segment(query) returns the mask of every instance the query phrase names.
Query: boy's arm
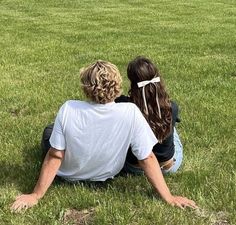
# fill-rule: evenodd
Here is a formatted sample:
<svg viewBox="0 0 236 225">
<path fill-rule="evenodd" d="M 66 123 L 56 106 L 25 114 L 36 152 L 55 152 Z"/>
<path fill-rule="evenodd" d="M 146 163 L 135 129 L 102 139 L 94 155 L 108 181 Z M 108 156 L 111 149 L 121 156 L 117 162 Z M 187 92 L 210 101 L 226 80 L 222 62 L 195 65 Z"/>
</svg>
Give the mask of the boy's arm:
<svg viewBox="0 0 236 225">
<path fill-rule="evenodd" d="M 195 202 L 184 197 L 178 196 L 173 196 L 168 188 L 163 176 L 158 162 L 155 156 L 152 152 L 146 159 L 138 161 L 141 167 L 144 171 L 146 176 L 147 176 L 148 180 L 154 188 L 156 192 L 158 192 L 160 195 L 165 201 L 173 206 L 177 206 L 181 208 L 189 207 L 193 208 L 197 208 L 197 206 Z"/>
<path fill-rule="evenodd" d="M 43 197 L 49 187 L 53 181 L 60 166 L 64 157 L 64 151 L 60 151 L 56 149 L 52 148 L 50 148 L 44 160 L 41 170 L 39 178 L 35 187 L 32 193 L 30 194 L 26 194 L 18 196 L 13 204 L 12 203 L 11 209 L 12 211 L 16 211 L 17 212 L 23 209 L 26 209 L 33 206 L 37 204 L 39 199 Z"/>
</svg>

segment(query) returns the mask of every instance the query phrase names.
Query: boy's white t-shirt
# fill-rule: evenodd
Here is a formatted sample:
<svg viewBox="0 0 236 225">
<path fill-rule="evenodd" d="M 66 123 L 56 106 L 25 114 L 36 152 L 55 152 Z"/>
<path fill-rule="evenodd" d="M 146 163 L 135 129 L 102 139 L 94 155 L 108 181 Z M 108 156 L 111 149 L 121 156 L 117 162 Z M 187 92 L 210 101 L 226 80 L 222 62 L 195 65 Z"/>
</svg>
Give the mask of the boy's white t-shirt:
<svg viewBox="0 0 236 225">
<path fill-rule="evenodd" d="M 129 146 L 131 146 L 134 155 L 140 160 L 147 158 L 151 152 L 153 147 L 158 142 L 153 132 L 137 106 L 132 103 L 117 103 L 113 102 L 105 104 L 98 104 L 75 100 L 71 100 L 64 103 L 60 109 L 57 115 L 50 141 L 51 146 L 58 150 L 65 150 L 65 156 L 59 169 L 57 175 L 69 180 L 80 180 L 103 181 L 109 178 L 113 178 L 123 167 Z"/>
</svg>

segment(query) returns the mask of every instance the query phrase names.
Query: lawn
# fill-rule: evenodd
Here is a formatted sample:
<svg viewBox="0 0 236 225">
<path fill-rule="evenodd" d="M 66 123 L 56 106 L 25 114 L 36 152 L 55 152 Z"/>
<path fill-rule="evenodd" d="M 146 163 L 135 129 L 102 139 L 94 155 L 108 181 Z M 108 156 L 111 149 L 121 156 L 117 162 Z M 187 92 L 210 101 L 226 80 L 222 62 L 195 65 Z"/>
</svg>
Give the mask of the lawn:
<svg viewBox="0 0 236 225">
<path fill-rule="evenodd" d="M 69 208 L 80 211 L 90 218 L 85 224 L 108 225 L 230 225 L 236 224 L 236 150 L 235 146 L 236 124 L 236 0 L 142 0 L 107 0 L 103 1 L 93 0 L 78 1 L 74 0 L 0 0 L 0 120 L 0 221 L 0 225 L 65 224 L 65 215 Z M 123 92 L 127 94 L 129 87 L 126 72 L 127 63 L 138 55 L 144 55 L 151 58 L 158 66 L 163 76 L 170 95 L 180 105 L 182 122 L 177 126 L 184 146 L 184 164 L 177 174 L 165 177 L 168 185 L 174 194 L 184 195 L 195 200 L 199 206 L 199 210 L 181 210 L 167 205 L 156 195 L 144 177 L 119 177 L 102 189 L 85 185 L 53 184 L 37 206 L 21 214 L 14 214 L 8 209 L 17 194 L 31 191 L 37 179 L 40 167 L 40 142 L 42 131 L 45 125 L 53 121 L 59 107 L 68 99 L 85 99 L 79 84 L 79 69 L 98 59 L 108 60 L 117 65 L 123 76 Z"/>
</svg>

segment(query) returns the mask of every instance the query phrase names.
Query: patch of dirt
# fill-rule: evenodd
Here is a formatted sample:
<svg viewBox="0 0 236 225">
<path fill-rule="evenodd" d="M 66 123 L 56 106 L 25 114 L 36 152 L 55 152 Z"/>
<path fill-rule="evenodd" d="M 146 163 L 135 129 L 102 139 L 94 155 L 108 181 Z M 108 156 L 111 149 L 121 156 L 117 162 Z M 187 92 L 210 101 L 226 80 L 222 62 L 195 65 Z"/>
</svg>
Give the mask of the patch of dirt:
<svg viewBox="0 0 236 225">
<path fill-rule="evenodd" d="M 20 110 L 18 109 L 13 109 L 9 110 L 10 114 L 14 117 L 18 117 L 20 113 Z"/>
<path fill-rule="evenodd" d="M 29 109 L 27 107 L 24 107 L 20 108 L 12 108 L 8 110 L 8 111 L 12 117 L 17 117 L 27 115 L 29 113 Z"/>
<path fill-rule="evenodd" d="M 196 210 L 195 211 L 196 215 L 199 217 L 204 218 L 208 218 L 210 221 L 210 225 L 231 225 L 228 219 L 228 217 L 227 213 L 223 212 L 224 211 L 215 212 L 211 212 L 204 209 L 200 209 L 200 208 Z"/>
<path fill-rule="evenodd" d="M 73 209 L 68 209 L 65 211 L 63 216 L 62 219 L 63 224 L 80 225 L 88 225 L 92 222 L 94 213 L 95 213 L 95 208 L 92 208 L 88 209 L 81 210 Z"/>
<path fill-rule="evenodd" d="M 230 224 L 227 217 L 228 217 L 227 214 L 222 211 L 221 211 L 217 213 L 216 212 L 215 218 L 212 219 L 212 225 L 230 225 Z"/>
</svg>

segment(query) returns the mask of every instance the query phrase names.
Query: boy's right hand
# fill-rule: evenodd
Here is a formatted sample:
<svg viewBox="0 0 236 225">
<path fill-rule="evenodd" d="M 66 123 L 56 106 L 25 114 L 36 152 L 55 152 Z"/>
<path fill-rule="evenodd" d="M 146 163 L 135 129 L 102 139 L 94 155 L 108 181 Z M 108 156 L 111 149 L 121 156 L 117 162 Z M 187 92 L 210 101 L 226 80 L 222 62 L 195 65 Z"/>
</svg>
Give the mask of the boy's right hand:
<svg viewBox="0 0 236 225">
<path fill-rule="evenodd" d="M 16 198 L 15 202 L 12 204 L 11 208 L 10 208 L 12 212 L 19 212 L 24 209 L 25 210 L 31 207 L 32 207 L 38 203 L 38 199 L 36 194 L 34 193 L 30 194 L 24 194 L 17 197 Z"/>
</svg>

